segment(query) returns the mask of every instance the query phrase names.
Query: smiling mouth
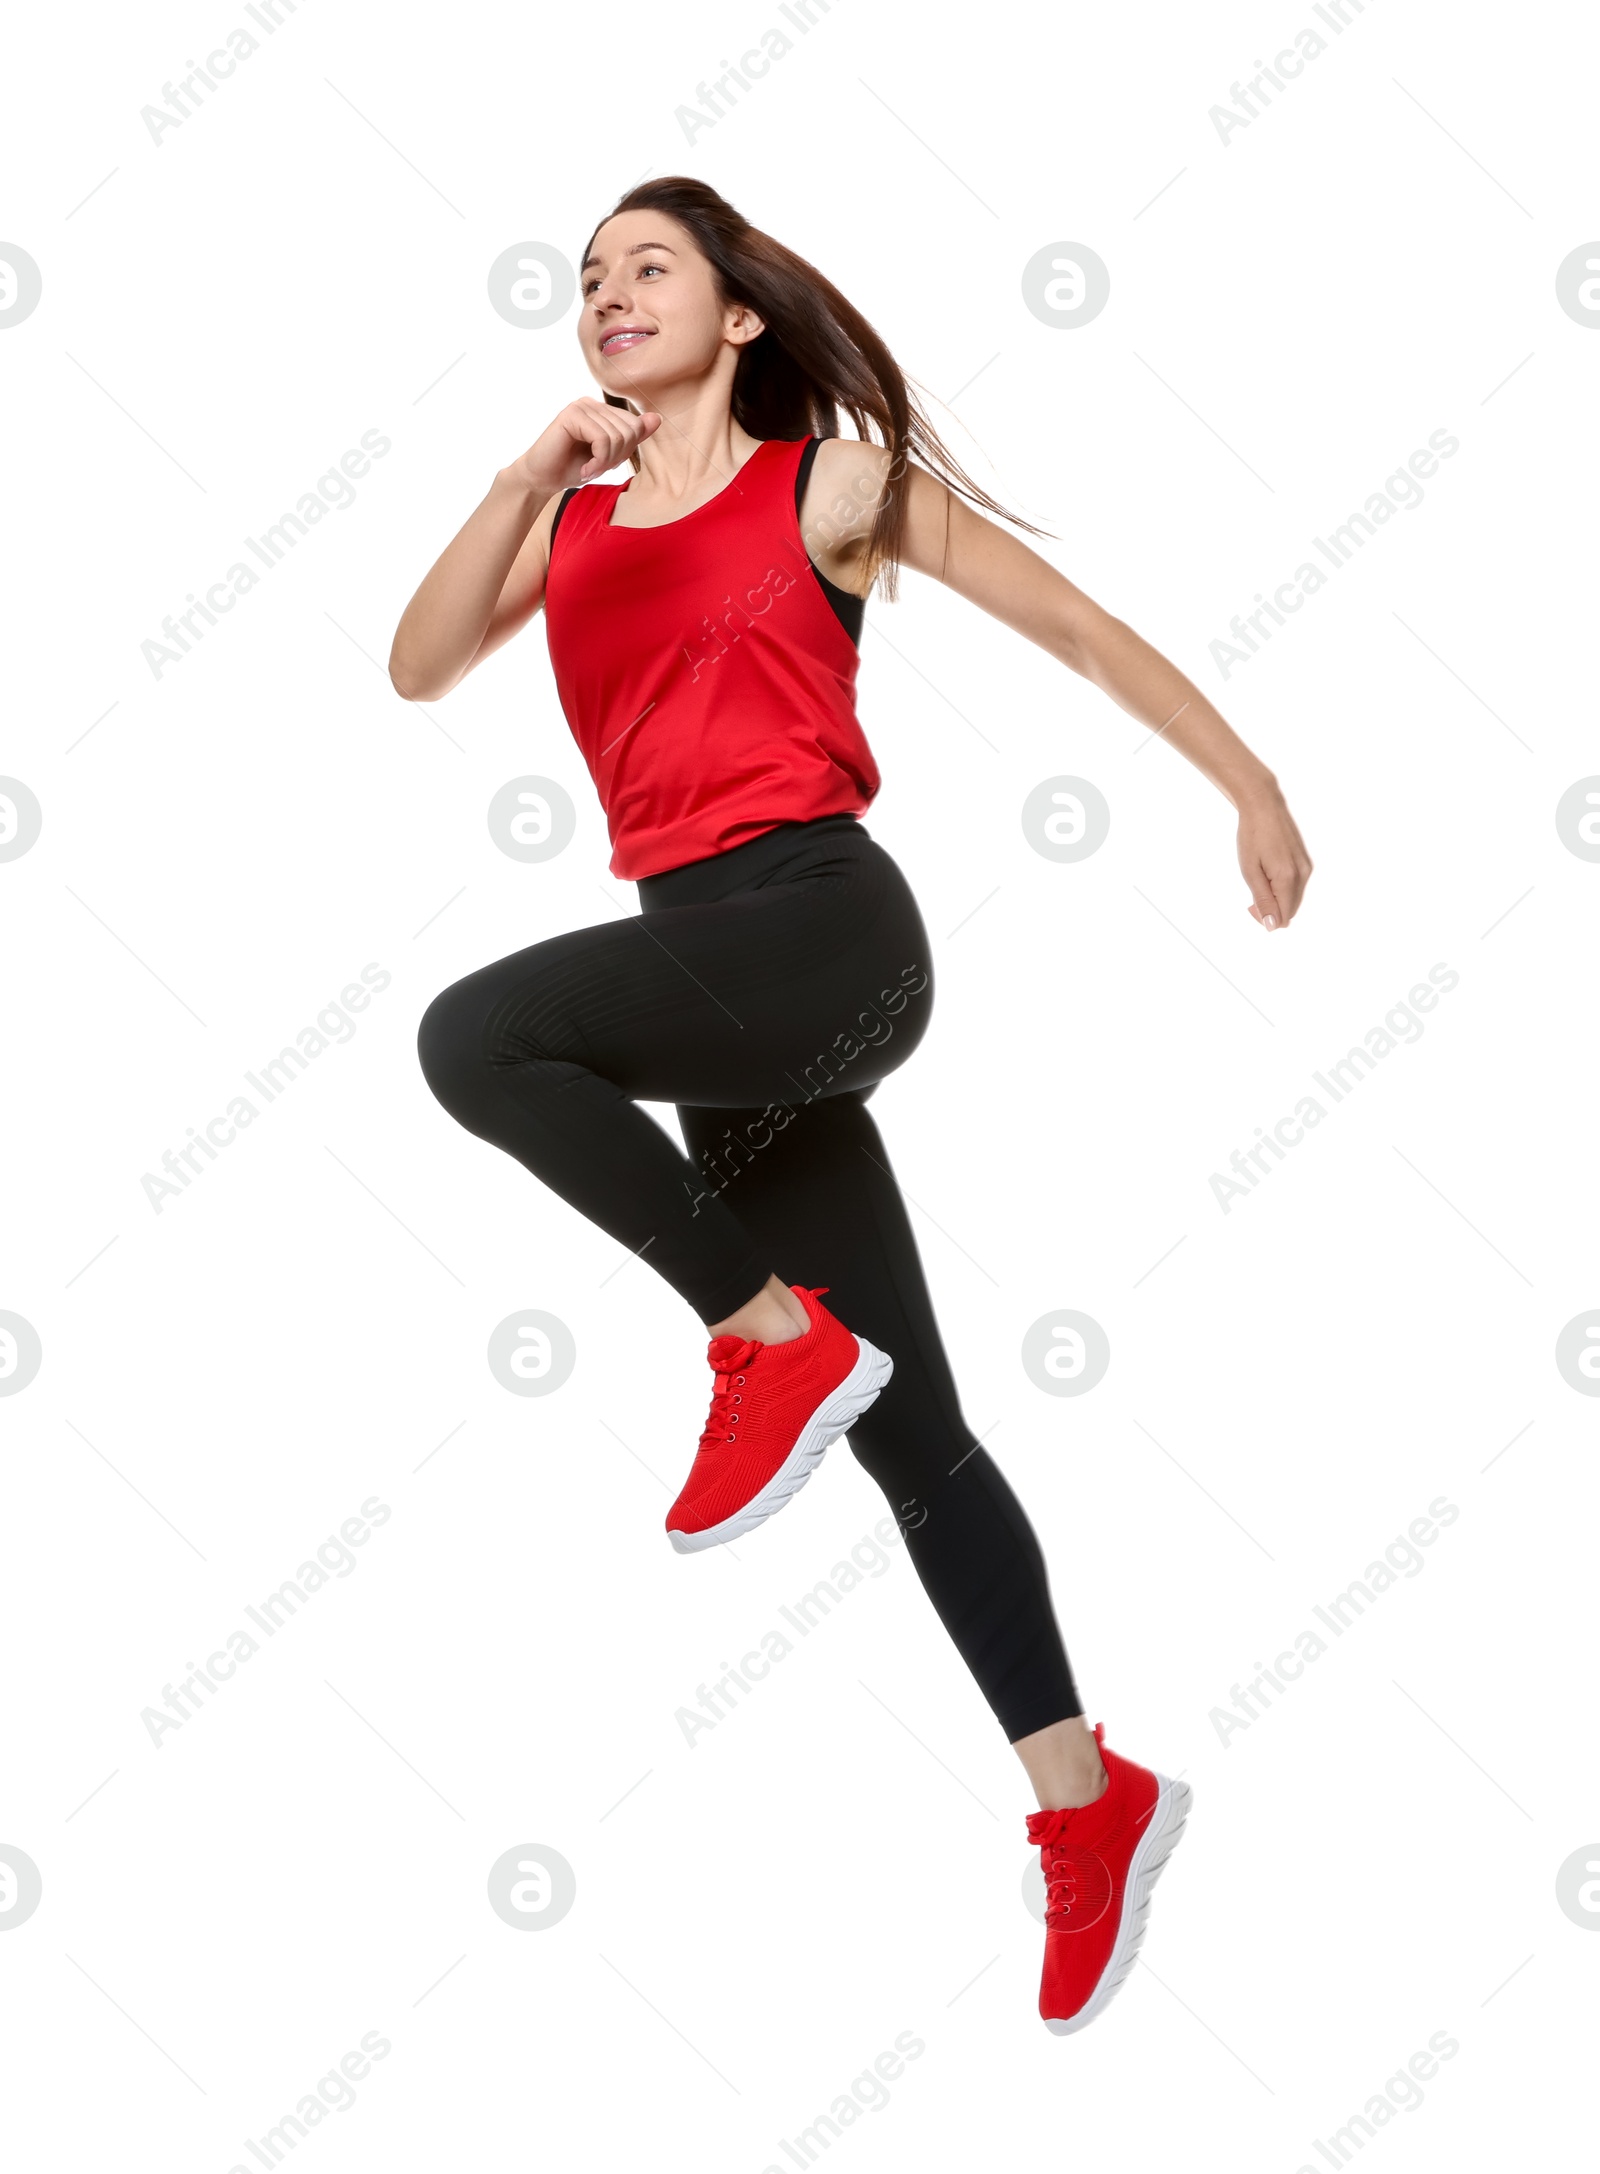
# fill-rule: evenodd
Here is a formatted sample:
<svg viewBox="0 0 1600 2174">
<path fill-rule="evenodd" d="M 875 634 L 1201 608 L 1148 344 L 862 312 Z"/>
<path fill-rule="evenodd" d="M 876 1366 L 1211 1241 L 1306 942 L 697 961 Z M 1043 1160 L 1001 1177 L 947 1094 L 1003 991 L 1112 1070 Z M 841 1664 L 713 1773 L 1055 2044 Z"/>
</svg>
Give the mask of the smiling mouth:
<svg viewBox="0 0 1600 2174">
<path fill-rule="evenodd" d="M 600 344 L 601 355 L 611 355 L 626 351 L 641 344 L 654 334 L 641 328 L 627 327 L 621 328 L 606 336 Z"/>
</svg>

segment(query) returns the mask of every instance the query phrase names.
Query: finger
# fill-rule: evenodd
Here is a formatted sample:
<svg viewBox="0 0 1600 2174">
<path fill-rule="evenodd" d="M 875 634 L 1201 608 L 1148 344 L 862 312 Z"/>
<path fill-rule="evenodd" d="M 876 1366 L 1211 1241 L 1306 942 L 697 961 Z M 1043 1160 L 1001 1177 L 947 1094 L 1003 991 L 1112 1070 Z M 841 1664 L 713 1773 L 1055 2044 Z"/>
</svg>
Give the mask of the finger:
<svg viewBox="0 0 1600 2174">
<path fill-rule="evenodd" d="M 580 470 L 580 480 L 586 480 L 616 465 L 625 458 L 629 449 L 627 431 L 619 424 L 609 419 L 616 411 L 605 410 L 601 415 L 587 421 L 580 432 L 580 443 L 586 438 L 591 448 L 591 457 Z"/>
<path fill-rule="evenodd" d="M 1247 909 L 1263 928 L 1270 931 L 1280 926 L 1283 919 L 1281 905 L 1264 870 L 1257 866 L 1250 871 L 1247 878 L 1252 892 L 1252 902 Z"/>
<path fill-rule="evenodd" d="M 1281 924 L 1286 925 L 1294 917 L 1302 901 L 1306 877 L 1309 871 L 1298 858 L 1291 858 L 1280 865 L 1269 869 L 1268 876 L 1280 908 Z"/>
<path fill-rule="evenodd" d="M 593 473 L 616 465 L 631 456 L 640 442 L 659 427 L 662 417 L 650 410 L 641 415 L 596 402 L 595 433 L 606 438 L 608 450 Z"/>
<path fill-rule="evenodd" d="M 590 399 L 583 402 L 585 409 L 611 429 L 620 432 L 624 443 L 631 446 L 660 426 L 660 415 L 647 409 L 637 412 L 630 408 L 621 408 L 608 403 Z"/>
<path fill-rule="evenodd" d="M 649 434 L 642 410 L 612 408 L 607 411 L 615 425 L 621 433 L 623 442 L 630 451 L 642 437 Z"/>
</svg>

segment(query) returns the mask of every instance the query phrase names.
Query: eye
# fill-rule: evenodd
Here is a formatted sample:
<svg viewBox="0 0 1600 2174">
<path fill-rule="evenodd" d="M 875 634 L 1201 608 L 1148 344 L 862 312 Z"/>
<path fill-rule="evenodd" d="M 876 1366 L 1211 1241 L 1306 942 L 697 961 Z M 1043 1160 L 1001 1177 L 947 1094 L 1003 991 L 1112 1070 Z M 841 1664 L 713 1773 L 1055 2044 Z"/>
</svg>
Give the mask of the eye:
<svg viewBox="0 0 1600 2174">
<path fill-rule="evenodd" d="M 582 282 L 580 291 L 584 298 L 594 292 L 602 282 L 597 276 Z M 663 273 L 668 269 L 664 264 L 648 262 L 639 267 L 640 276 L 647 272 L 658 272 Z"/>
</svg>

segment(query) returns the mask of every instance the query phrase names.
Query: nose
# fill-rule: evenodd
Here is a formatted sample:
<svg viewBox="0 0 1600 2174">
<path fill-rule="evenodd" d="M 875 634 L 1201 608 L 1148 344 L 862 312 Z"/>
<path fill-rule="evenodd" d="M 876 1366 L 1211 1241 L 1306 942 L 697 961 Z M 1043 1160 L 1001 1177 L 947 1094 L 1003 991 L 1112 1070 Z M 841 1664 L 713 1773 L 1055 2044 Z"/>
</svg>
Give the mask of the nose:
<svg viewBox="0 0 1600 2174">
<path fill-rule="evenodd" d="M 597 317 L 601 317 L 626 307 L 625 299 L 609 275 L 602 278 L 589 298 L 590 304 Z"/>
</svg>

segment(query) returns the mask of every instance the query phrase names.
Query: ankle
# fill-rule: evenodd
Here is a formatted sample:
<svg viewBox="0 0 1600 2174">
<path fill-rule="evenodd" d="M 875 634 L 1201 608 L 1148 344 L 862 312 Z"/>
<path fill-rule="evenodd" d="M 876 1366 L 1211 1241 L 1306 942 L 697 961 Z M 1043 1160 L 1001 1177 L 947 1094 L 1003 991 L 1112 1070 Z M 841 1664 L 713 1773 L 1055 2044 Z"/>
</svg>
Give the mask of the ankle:
<svg viewBox="0 0 1600 2174">
<path fill-rule="evenodd" d="M 1096 1770 L 1090 1775 L 1074 1776 L 1042 1794 L 1049 1796 L 1049 1803 L 1041 1801 L 1040 1809 L 1074 1809 L 1083 1808 L 1099 1799 L 1109 1787 L 1109 1774 L 1096 1754 Z"/>
<path fill-rule="evenodd" d="M 722 1322 L 708 1325 L 711 1336 L 735 1335 L 765 1344 L 782 1344 L 805 1334 L 812 1324 L 799 1299 L 774 1274 L 763 1289 Z"/>
<path fill-rule="evenodd" d="M 1109 1774 L 1100 1753 L 1098 1741 L 1083 1716 L 1050 1724 L 1012 1744 L 1024 1764 L 1041 1810 L 1076 1809 L 1100 1799 L 1109 1785 Z"/>
</svg>

